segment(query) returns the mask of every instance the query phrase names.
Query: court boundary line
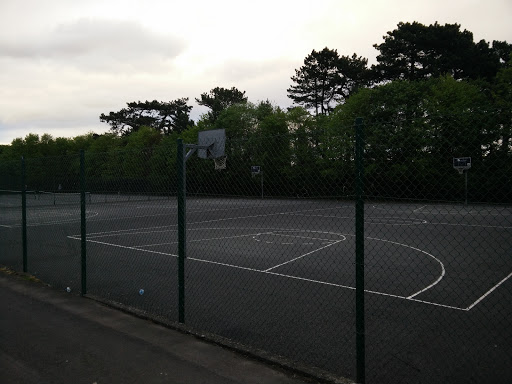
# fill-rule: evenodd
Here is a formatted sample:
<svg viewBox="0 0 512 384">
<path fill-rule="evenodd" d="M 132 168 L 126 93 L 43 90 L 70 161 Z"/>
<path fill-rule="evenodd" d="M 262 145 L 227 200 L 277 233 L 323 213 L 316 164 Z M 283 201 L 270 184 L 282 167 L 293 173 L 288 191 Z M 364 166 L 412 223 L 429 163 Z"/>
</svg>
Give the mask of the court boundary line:
<svg viewBox="0 0 512 384">
<path fill-rule="evenodd" d="M 470 310 L 483 300 L 501 285 L 512 276 L 512 271 L 511 273 L 496 284 L 483 295 L 479 298 L 472 304 L 468 307 L 468 310 Z"/>
<path fill-rule="evenodd" d="M 460 307 L 418 299 L 414 297 L 431 288 L 441 280 L 444 276 L 443 274 L 433 283 L 419 291 L 409 296 L 404 296 L 364 289 L 367 293 L 421 303 L 434 306 L 463 311 L 469 311 L 482 301 L 508 279 L 512 276 L 512 271 L 509 275 L 496 284 L 476 301 L 467 307 Z M 329 286 L 333 286 L 345 289 L 356 290 L 354 287 L 296 276 L 273 272 L 272 269 L 279 267 L 277 266 L 263 270 L 226 263 L 192 257 L 187 257 L 187 259 L 208 264 L 218 265 L 260 273 L 286 277 L 287 278 L 296 279 Z M 101 245 L 110 246 L 166 256 L 179 257 L 176 254 L 149 250 L 132 246 L 126 246 L 94 240 L 87 239 L 88 242 L 96 243 Z M 445 271 L 444 266 L 441 261 L 434 256 L 423 250 L 404 244 L 388 240 L 369 237 L 365 237 L 368 239 L 391 243 L 409 248 L 417 251 L 435 259 L 442 266 L 442 270 Z M 296 258 L 283 264 L 291 262 L 322 249 L 342 242 L 341 240 L 335 242 Z M 293 229 L 271 228 L 274 230 L 260 233 L 271 233 L 275 230 L 292 231 L 321 232 L 322 231 L 311 231 L 300 229 Z M 193 231 L 209 229 L 228 230 L 231 228 L 217 227 L 219 228 L 196 228 L 188 229 Z M 190 240 L 196 242 L 223 239 L 222 238 L 200 239 Z M 66 237 L 76 240 L 80 240 L 79 234 Z M 338 236 L 356 236 L 351 234 L 341 234 L 337 233 Z M 246 235 L 235 236 L 242 237 L 253 236 L 256 234 L 250 234 Z M 268 228 L 246 228 L 249 229 L 270 229 Z M 124 234 L 135 234 L 133 232 Z M 141 233 L 151 233 L 151 231 Z M 165 232 L 163 231 L 153 231 L 156 232 Z M 169 226 L 165 226 L 171 230 Z"/>
<path fill-rule="evenodd" d="M 439 225 L 454 226 L 467 227 L 482 228 L 499 229 L 503 229 L 508 230 L 512 229 L 512 226 L 499 226 L 489 225 L 473 224 L 457 223 L 453 223 L 433 222 L 428 222 L 425 224 L 434 225 Z"/>
<path fill-rule="evenodd" d="M 323 249 L 330 247 L 343 241 L 347 239 L 345 237 L 343 240 L 339 240 L 335 242 L 316 249 L 305 254 L 299 256 L 287 261 L 280 264 L 274 266 L 263 271 L 264 272 L 268 272 L 274 269 L 293 262 L 317 252 Z"/>
<path fill-rule="evenodd" d="M 189 225 L 203 224 L 208 223 L 224 221 L 246 219 L 260 217 L 267 217 L 281 215 L 288 215 L 300 216 L 302 212 L 308 212 L 326 210 L 341 209 L 352 208 L 351 206 L 343 205 L 336 205 L 333 207 L 324 208 L 301 210 L 280 212 L 264 214 L 254 215 L 239 216 L 224 218 L 198 221 L 187 223 Z M 423 219 L 409 219 L 412 220 L 422 220 L 422 223 L 387 224 L 379 223 L 373 224 L 376 225 L 403 226 L 430 225 L 466 226 L 470 227 L 489 228 L 493 228 L 512 229 L 512 227 L 485 225 L 460 224 L 437 222 L 438 223 L 429 222 Z M 130 218 L 136 218 L 160 216 L 167 216 L 168 212 L 164 214 L 159 214 L 123 217 L 95 218 L 94 221 L 101 221 L 118 220 Z M 107 233 L 116 233 L 129 231 L 133 231 L 135 229 L 129 229 L 127 230 L 123 230 L 103 232 L 91 233 L 91 235 L 95 235 Z M 163 226 L 149 227 L 146 229 L 158 228 L 177 227 L 177 224 Z M 354 217 L 346 217 L 332 216 L 332 217 L 339 219 L 349 219 Z M 313 215 L 319 217 L 331 217 L 331 216 L 320 215 Z M 391 217 L 391 219 L 405 220 L 400 217 L 397 218 Z M 373 218 L 379 218 L 378 216 Z M 373 219 L 370 216 L 369 219 Z"/>
<path fill-rule="evenodd" d="M 188 225 L 203 224 L 224 221 L 245 219 L 261 217 L 267 217 L 279 215 L 284 215 L 289 214 L 294 212 L 292 211 L 285 212 L 281 212 L 264 214 L 251 215 L 245 216 L 240 216 L 225 218 L 206 220 L 186 223 Z M 129 233 L 137 230 L 140 228 L 111 231 L 97 232 L 88 234 L 88 236 L 101 237 L 106 237 L 124 232 L 125 233 Z M 144 229 L 154 229 L 175 227 L 179 226 L 176 224 L 169 225 L 159 226 L 143 228 Z M 320 209 L 316 209 L 295 211 L 296 212 L 304 212 L 322 210 L 333 209 L 331 208 L 324 208 Z M 116 220 L 130 218 L 132 217 L 121 217 L 119 218 L 111 218 L 111 220 Z"/>
<path fill-rule="evenodd" d="M 370 237 L 365 237 L 372 240 L 382 241 L 390 243 L 409 248 L 415 250 L 428 256 L 434 259 L 441 267 L 441 275 L 432 283 L 426 287 L 419 291 L 411 295 L 407 296 L 408 299 L 411 299 L 420 294 L 426 291 L 431 288 L 437 284 L 442 280 L 446 273 L 444 265 L 440 260 L 433 255 L 427 252 L 415 247 L 393 241 L 381 239 Z"/>
<path fill-rule="evenodd" d="M 252 272 L 271 275 L 309 282 L 317 284 L 351 290 L 355 290 L 357 288 L 351 286 L 312 279 L 291 275 L 269 271 L 262 270 L 225 263 L 191 257 L 187 257 L 186 259 L 207 264 L 218 265 L 226 267 L 244 270 Z M 423 300 L 382 292 L 364 289 L 364 292 L 381 296 L 383 296 L 430 305 L 438 307 L 468 312 L 469 308 L 464 308 L 438 303 Z M 111 246 L 121 248 L 173 257 L 177 258 L 179 255 L 142 249 L 97 241 L 91 240 L 86 240 L 88 241 L 102 245 Z M 75 240 L 80 240 L 71 236 L 67 236 Z"/>
<path fill-rule="evenodd" d="M 457 204 L 426 204 L 413 210 L 414 206 L 411 206 L 407 209 L 392 210 L 384 207 L 393 207 L 393 203 L 386 204 L 384 203 L 379 204 L 367 203 L 374 209 L 383 211 L 401 213 L 407 214 L 408 213 L 439 215 L 452 215 L 457 216 L 461 215 L 478 216 L 508 216 L 512 215 L 512 211 L 507 211 L 511 208 L 507 206 L 490 207 L 486 208 L 482 205 L 482 210 L 477 210 L 478 205 L 473 205 L 471 209 L 464 212 L 463 211 L 468 208 L 461 203 Z M 437 212 L 428 210 L 422 211 L 425 208 L 430 208 L 439 210 Z M 496 211 L 506 211 L 503 213 L 496 213 Z M 397 203 L 396 205 L 401 205 L 403 204 Z M 450 207 L 452 208 L 445 208 Z"/>
<path fill-rule="evenodd" d="M 217 240 L 230 239 L 244 237 L 251 237 L 257 236 L 262 234 L 273 233 L 271 232 L 261 232 L 252 234 L 254 233 L 244 235 L 228 236 L 227 236 L 212 238 L 199 239 L 187 240 L 187 243 L 195 242 L 208 241 Z M 177 241 L 171 241 L 173 242 L 160 243 L 156 244 L 152 244 L 137 246 L 135 247 L 148 247 L 164 245 L 172 244 L 176 244 L 179 242 Z"/>
<path fill-rule="evenodd" d="M 376 225 L 402 226 L 411 226 L 427 224 L 429 222 L 423 219 L 417 218 L 406 218 L 396 217 L 374 216 L 365 217 L 365 224 Z M 355 216 L 340 216 L 318 215 L 307 215 L 307 217 L 319 217 L 324 218 L 343 219 L 347 219 L 355 221 Z M 404 223 L 380 223 L 368 222 L 368 220 L 379 220 L 379 219 L 391 221 L 395 220 L 396 221 L 402 220 Z M 305 214 L 297 213 L 298 214 L 292 213 L 291 216 L 306 216 Z M 404 222 L 409 220 L 410 222 Z"/>
<path fill-rule="evenodd" d="M 78 218 L 71 218 L 63 220 L 52 221 L 48 222 L 36 223 L 27 223 L 27 227 L 36 227 L 53 225 L 68 224 L 81 221 L 80 214 L 80 212 L 78 212 Z M 99 212 L 91 211 L 88 212 L 92 215 L 91 216 L 87 216 L 87 210 L 86 213 L 86 219 L 90 219 L 99 215 Z M 0 225 L 5 227 L 12 228 L 21 228 L 23 224 L 19 223 L 21 224 L 15 224 L 10 226 L 4 225 Z"/>
</svg>

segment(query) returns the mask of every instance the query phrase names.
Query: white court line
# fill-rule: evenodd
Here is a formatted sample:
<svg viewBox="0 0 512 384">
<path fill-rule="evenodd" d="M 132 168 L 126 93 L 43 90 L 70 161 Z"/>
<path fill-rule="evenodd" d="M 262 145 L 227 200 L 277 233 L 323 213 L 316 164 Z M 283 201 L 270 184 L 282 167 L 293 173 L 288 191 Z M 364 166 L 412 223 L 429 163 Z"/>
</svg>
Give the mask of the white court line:
<svg viewBox="0 0 512 384">
<path fill-rule="evenodd" d="M 179 256 L 174 254 L 169 253 L 154 251 L 127 246 L 124 246 L 116 244 L 103 242 L 92 240 L 87 240 L 87 242 L 110 246 L 120 248 L 134 250 L 142 252 L 150 253 L 168 256 L 177 257 Z M 79 238 L 71 237 L 73 236 L 68 236 L 68 238 L 71 238 L 75 240 L 80 240 Z"/>
<path fill-rule="evenodd" d="M 160 214 L 140 215 L 121 216 L 115 217 L 95 218 L 93 222 L 104 221 L 116 221 L 126 219 L 140 218 L 144 218 L 148 217 L 152 218 L 160 216 L 169 216 L 169 213 L 164 213 Z M 205 212 L 198 208 L 187 209 L 187 212 Z M 130 229 L 128 230 L 124 230 L 104 232 L 97 232 L 100 233 L 108 233 L 128 231 L 132 231 L 135 229 Z M 109 207 L 116 205 L 119 206 L 126 206 L 120 202 L 119 204 L 109 204 Z M 150 228 L 162 228 L 168 226 L 161 226 L 159 227 L 147 227 Z M 235 217 L 234 219 L 239 219 L 245 217 Z M 202 223 L 202 222 L 187 223 L 192 224 Z M 246 216 L 248 219 L 254 216 Z M 287 214 L 286 213 L 275 213 L 278 214 Z M 330 208 L 323 208 L 326 209 L 332 209 Z M 231 218 L 227 218 L 228 221 Z M 240 209 L 239 207 L 235 209 Z M 176 226 L 175 224 L 171 226 Z M 339 207 L 334 207 L 337 208 Z M 230 209 L 225 209 L 228 210 Z M 264 216 L 266 215 L 261 215 Z"/>
<path fill-rule="evenodd" d="M 14 226 L 6 225 L 0 225 L 0 227 L 11 228 L 15 227 Z"/>
<path fill-rule="evenodd" d="M 453 226 L 468 227 L 483 228 L 504 229 L 512 229 L 512 226 L 504 226 L 484 225 L 473 224 L 453 223 L 445 223 L 439 222 L 437 223 L 433 222 L 429 222 L 426 224 L 435 225 L 442 225 Z"/>
<path fill-rule="evenodd" d="M 414 218 L 412 219 L 408 218 L 392 217 L 368 216 L 370 217 L 365 217 L 365 224 L 378 225 L 403 226 L 421 225 L 427 223 L 427 220 Z M 355 216 L 343 216 L 321 215 L 311 215 L 299 214 L 292 213 L 289 215 L 294 216 L 316 217 L 338 219 L 351 220 L 355 220 Z M 382 222 L 371 222 L 376 221 L 382 220 Z M 396 221 L 398 223 L 392 223 L 392 221 Z M 389 222 L 383 222 L 387 220 Z M 403 223 L 399 223 L 400 220 Z"/>
<path fill-rule="evenodd" d="M 469 310 L 466 308 L 462 308 L 448 305 L 437 303 L 427 301 L 423 300 L 415 299 L 414 298 L 412 299 L 405 297 L 404 296 L 404 300 L 407 300 L 420 303 L 426 304 L 434 306 L 452 309 L 456 310 L 465 311 L 467 312 Z"/>
<path fill-rule="evenodd" d="M 279 215 L 292 215 L 299 216 L 301 212 L 310 212 L 345 208 L 345 206 L 335 206 L 335 207 L 312 209 L 293 211 L 289 211 L 256 215 L 239 216 L 219 219 L 206 220 L 187 223 L 187 225 L 203 224 L 216 222 L 245 219 L 261 217 L 267 217 Z M 165 228 L 177 227 L 177 223 L 172 225 L 159 226 L 136 229 L 132 229 L 111 231 L 98 232 L 87 234 L 91 237 L 106 237 L 126 233 L 128 234 L 133 233 L 141 229 L 145 230 Z M 94 219 L 94 221 L 121 220 L 121 219 L 136 218 L 162 216 L 166 216 L 169 214 L 162 214 L 158 215 L 147 215 L 126 217 L 106 218 L 105 219 L 99 218 Z M 426 220 L 418 223 L 388 224 L 391 225 L 414 225 L 427 224 Z M 352 217 L 344 217 L 321 215 L 314 215 L 320 217 L 330 217 L 338 219 L 349 219 Z M 412 221 L 417 219 L 409 219 Z M 313 215 L 307 215 L 310 217 Z"/>
<path fill-rule="evenodd" d="M 479 216 L 484 216 L 482 217 L 491 216 L 508 216 L 508 214 L 506 215 L 502 214 L 498 214 L 484 213 L 472 211 L 462 212 L 458 210 L 446 211 L 428 211 L 426 210 L 422 212 L 419 212 L 425 215 L 430 215 L 437 216 L 439 215 L 457 217 L 466 217 L 475 218 Z"/>
<path fill-rule="evenodd" d="M 61 224 L 67 224 L 75 222 L 79 222 L 81 219 L 79 216 L 78 218 L 72 219 L 62 220 L 47 222 L 37 223 L 31 224 L 27 224 L 28 227 L 34 227 L 50 225 Z M 86 219 L 89 219 L 98 215 L 98 213 L 93 211 L 91 211 L 89 216 L 88 217 L 86 213 Z"/>
<path fill-rule="evenodd" d="M 50 225 L 67 224 L 75 222 L 79 222 L 81 220 L 79 216 L 79 214 L 77 218 L 71 218 L 63 220 L 51 221 L 46 222 L 32 223 L 28 222 L 26 227 L 37 227 Z M 90 211 L 88 217 L 86 212 L 86 219 L 89 219 L 98 215 L 98 213 L 93 211 Z M 15 228 L 21 228 L 23 224 L 14 224 L 16 225 L 6 226 L 4 227 Z M 27 220 L 29 221 L 31 220 L 30 216 Z M 5 225 L 0 225 L 0 226 L 4 226 Z"/>
<path fill-rule="evenodd" d="M 243 209 L 239 205 L 235 207 L 215 208 L 208 209 L 198 208 L 187 208 L 187 212 L 191 213 L 192 212 L 199 212 L 203 213 L 210 212 L 226 211 L 233 210 L 237 210 Z M 169 206 L 137 206 L 136 209 L 146 209 L 150 208 L 157 209 L 155 208 L 162 209 L 176 209 L 177 205 Z M 253 205 L 243 206 L 244 209 L 260 208 L 273 207 L 277 206 L 282 207 L 282 205 L 276 204 L 271 204 L 267 205 Z"/>
<path fill-rule="evenodd" d="M 188 260 L 191 260 L 204 263 L 218 265 L 229 267 L 237 269 L 247 270 L 252 272 L 263 273 L 265 273 L 263 271 L 256 269 L 248 267 L 244 267 L 236 265 L 225 263 L 212 261 L 203 259 L 199 259 L 191 257 L 187 257 Z"/>
<path fill-rule="evenodd" d="M 431 284 L 419 291 L 409 296 L 408 298 L 411 299 L 420 294 L 426 291 L 436 285 L 444 277 L 445 273 L 445 269 L 443 263 L 438 259 L 434 256 L 423 250 L 404 244 L 392 241 L 369 237 L 366 237 L 369 239 L 386 242 L 409 248 L 423 253 L 437 261 L 441 267 L 441 274 L 439 278 Z M 345 240 L 346 240 L 346 236 L 340 235 L 343 236 L 343 240 L 336 241 L 325 246 L 300 256 L 278 265 L 271 267 L 265 271 L 270 271 L 278 267 L 289 263 L 304 257 L 315 252 L 333 245 Z M 169 230 L 168 229 L 164 230 L 156 231 L 147 231 L 131 232 L 127 233 L 126 230 L 121 230 L 124 232 L 121 234 L 138 234 L 136 235 L 143 234 L 165 232 Z M 87 238 L 94 238 L 107 237 L 119 235 L 119 232 L 115 232 L 117 233 L 107 235 L 97 236 L 87 236 Z M 144 250 L 141 248 L 131 247 L 127 249 L 139 249 Z M 169 228 L 168 227 L 154 227 L 159 229 L 162 228 Z M 145 245 L 145 247 L 149 247 L 151 245 Z M 273 233 L 273 231 L 265 233 Z"/>
<path fill-rule="evenodd" d="M 413 210 L 413 212 L 419 211 L 427 206 L 425 205 L 424 205 L 419 208 Z"/>
<path fill-rule="evenodd" d="M 393 209 L 393 205 L 387 205 L 388 208 L 375 205 L 372 205 L 372 208 L 385 211 L 397 213 L 408 213 L 412 212 L 417 213 L 433 215 L 472 216 L 470 217 L 480 216 L 510 216 L 512 212 L 506 208 L 502 207 L 488 208 L 479 209 L 475 206 L 469 210 L 465 207 L 458 205 L 431 205 L 427 204 L 415 209 L 410 208 L 408 209 Z M 424 211 L 419 211 L 428 208 Z"/>
<path fill-rule="evenodd" d="M 398 295 L 369 290 L 364 290 L 364 292 L 372 294 L 405 300 L 441 307 L 463 311 L 467 311 L 467 309 L 458 307 L 441 304 L 422 300 L 415 299 L 411 299 L 407 297 Z M 300 277 L 289 275 L 272 272 L 264 272 L 269 274 L 294 279 L 315 283 L 347 289 L 356 290 L 356 287 L 349 286 L 333 283 L 325 282 L 317 280 Z"/>
<path fill-rule="evenodd" d="M 262 233 L 257 235 L 271 234 L 276 236 L 287 237 L 312 240 L 317 240 L 323 243 L 333 244 L 338 240 L 304 236 L 300 236 L 286 233 L 297 233 L 299 232 L 304 233 L 316 233 L 334 235 L 338 237 L 338 238 L 342 237 L 344 239 L 338 241 L 342 241 L 346 240 L 346 236 L 339 233 L 332 232 L 326 231 L 317 231 L 301 229 L 279 229 L 268 232 Z M 284 243 L 282 242 L 280 243 L 276 241 L 265 241 L 257 239 L 256 235 L 252 238 L 256 241 L 260 242 L 264 242 L 268 244 L 273 244 L 275 243 L 287 245 L 293 245 L 297 243 L 288 242 Z M 297 244 L 306 245 L 311 245 L 315 243 L 303 243 L 305 242 Z M 221 228 L 215 228 L 218 229 L 223 229 Z"/>
<path fill-rule="evenodd" d="M 264 271 L 248 267 L 244 267 L 236 265 L 189 257 L 188 260 L 209 264 L 217 265 L 254 272 L 259 273 L 266 274 L 299 280 L 318 284 L 346 289 L 354 290 L 357 288 L 349 286 L 301 277 L 268 271 Z M 420 300 L 408 297 L 370 290 L 364 290 L 367 293 L 394 298 L 403 300 L 416 302 L 428 305 L 457 310 L 466 311 L 474 307 L 477 303 L 475 303 L 471 306 L 467 308 L 463 308 L 422 300 Z M 89 242 L 96 243 L 102 245 L 110 246 L 144 252 L 174 257 L 178 257 L 177 255 L 169 253 L 147 250 L 126 246 L 92 240 L 86 240 Z M 70 236 L 67 237 L 76 240 L 80 240 L 80 237 Z M 497 285 L 498 286 L 512 275 L 510 275 Z M 485 296 L 494 290 L 497 286 L 490 290 Z M 478 300 L 481 301 L 482 298 Z"/>
<path fill-rule="evenodd" d="M 121 230 L 108 231 L 100 232 L 92 232 L 87 234 L 87 238 L 94 238 L 109 237 L 121 235 L 127 235 L 143 233 L 151 233 L 153 232 L 148 230 L 168 228 L 166 230 L 158 231 L 153 231 L 156 233 L 160 232 L 169 231 L 173 227 L 177 228 L 177 224 L 172 225 L 168 225 L 151 227 L 143 228 L 136 228 Z M 74 236 L 79 236 L 78 234 Z"/>
<path fill-rule="evenodd" d="M 503 283 L 512 276 L 512 271 L 510 274 L 503 279 L 497 284 L 488 291 L 483 295 L 467 308 L 467 310 L 470 310 L 480 302 L 491 293 L 496 289 Z"/>
<path fill-rule="evenodd" d="M 200 221 L 192 222 L 188 222 L 187 225 L 204 224 L 225 221 L 245 219 L 252 218 L 263 217 L 267 217 L 279 215 L 284 215 L 293 214 L 293 212 L 299 212 L 318 211 L 322 210 L 333 209 L 334 208 L 324 208 L 320 209 L 315 209 L 296 211 L 290 211 L 264 214 L 241 216 L 233 217 Z M 97 232 L 88 234 L 88 236 L 95 237 L 104 237 L 113 236 L 126 233 L 126 234 L 139 233 L 135 231 L 144 230 L 155 229 L 177 227 L 177 223 L 172 225 L 158 226 L 152 227 L 132 229 L 121 230 L 111 231 Z M 129 217 L 121 217 L 123 218 L 110 219 L 113 220 L 124 219 Z"/>
<path fill-rule="evenodd" d="M 206 260 L 202 259 L 190 258 L 188 259 L 204 263 L 224 266 L 239 269 L 246 270 L 254 272 L 259 273 L 299 280 L 322 285 L 335 287 L 344 289 L 355 290 L 355 287 L 339 284 L 301 277 L 279 273 L 259 270 L 251 268 Z M 463 311 L 468 311 L 468 308 L 463 308 L 421 300 L 415 299 L 411 299 L 407 297 L 392 294 L 369 290 L 364 290 L 364 292 L 381 296 L 385 296 L 398 299 L 415 302 L 445 308 Z"/>
<path fill-rule="evenodd" d="M 94 222 L 103 221 L 117 221 L 125 219 L 144 218 L 152 218 L 160 216 L 169 216 L 169 213 L 164 213 L 160 214 L 140 215 L 133 215 L 117 217 L 112 217 L 98 218 L 94 220 Z M 104 214 L 104 212 L 101 213 Z"/>
<path fill-rule="evenodd" d="M 208 238 L 191 240 L 186 239 L 188 243 L 205 241 L 220 240 L 237 238 L 261 235 L 267 233 L 258 233 L 254 234 L 248 234 L 244 235 L 228 236 L 212 238 Z M 176 244 L 179 242 L 175 241 L 173 242 L 159 243 L 155 244 L 151 244 L 136 246 L 135 248 L 151 247 L 163 245 Z M 272 232 L 267 232 L 270 233 L 274 233 Z M 212 228 L 215 229 L 217 228 Z"/>
<path fill-rule="evenodd" d="M 327 241 L 332 242 L 337 240 L 332 240 L 323 238 L 319 238 L 303 236 L 294 235 L 290 234 L 286 234 L 278 231 L 269 232 L 269 234 L 270 234 L 283 237 L 290 237 L 295 238 L 312 240 Z M 306 231 L 302 231 L 300 232 L 304 232 Z"/>
<path fill-rule="evenodd" d="M 154 247 L 158 246 L 174 244 L 178 244 L 178 241 L 172 241 L 174 242 L 157 243 L 153 244 L 149 244 L 134 246 L 134 248 L 138 249 Z M 189 240 L 186 241 L 189 242 Z"/>
<path fill-rule="evenodd" d="M 440 264 L 441 268 L 441 274 L 436 281 L 419 291 L 407 297 L 408 299 L 412 299 L 413 298 L 421 293 L 426 291 L 434 286 L 439 283 L 445 275 L 445 269 L 443 264 L 441 261 L 431 254 L 418 248 L 410 246 L 405 244 L 387 240 L 374 238 L 370 237 L 365 237 L 368 239 L 386 242 L 409 248 L 420 252 L 427 255 L 435 260 Z"/>
<path fill-rule="evenodd" d="M 458 310 L 468 311 L 480 302 L 512 275 L 512 273 L 509 275 L 469 307 L 462 308 L 413 298 L 417 295 L 431 288 L 441 280 L 444 275 L 444 265 L 435 257 L 420 249 L 400 243 L 376 238 L 366 237 L 370 239 L 387 242 L 413 249 L 425 254 L 433 258 L 439 262 L 443 271 L 441 275 L 436 281 L 420 291 L 413 294 L 407 297 L 369 290 L 365 290 L 365 292 L 378 295 L 393 297 L 405 300 L 441 307 Z M 191 260 L 206 263 L 221 265 L 233 268 L 237 268 L 262 273 L 264 273 L 312 282 L 327 285 L 336 286 L 349 289 L 356 289 L 353 287 L 345 286 L 331 283 L 272 272 L 269 271 L 277 266 L 273 267 L 267 271 L 263 271 L 246 267 L 200 259 L 188 258 Z M 177 257 L 177 255 L 161 252 L 146 250 L 134 247 L 123 246 L 115 244 L 91 240 L 88 239 L 87 241 L 104 245 L 163 255 Z M 202 222 L 193 223 L 193 224 L 206 223 L 218 221 L 229 220 L 233 218 L 231 218 L 216 220 L 210 220 Z M 137 231 L 137 229 L 124 230 L 107 232 L 101 232 L 105 234 L 115 232 Z M 207 228 L 205 229 L 242 229 L 239 227 L 226 228 L 219 227 L 217 228 Z M 68 236 L 68 237 L 76 240 L 80 240 L 80 235 Z M 190 231 L 204 230 L 205 228 L 189 228 Z M 283 228 L 273 228 L 272 232 L 261 232 L 264 233 L 273 233 Z M 304 229 L 287 229 L 284 231 L 304 231 Z M 335 234 L 339 236 L 355 236 L 348 234 L 344 235 L 337 233 Z M 168 228 L 171 226 L 161 226 L 153 228 Z M 254 236 L 254 234 L 244 235 L 247 236 Z M 259 229 L 271 229 L 267 227 Z M 203 241 L 201 239 L 192 241 Z M 326 246 L 327 247 L 336 243 L 333 243 Z M 270 216 L 275 214 L 265 215 Z M 250 229 L 257 229 L 255 228 L 247 228 Z M 342 240 L 336 242 L 341 242 Z"/>
<path fill-rule="evenodd" d="M 268 272 L 274 269 L 287 264 L 295 261 L 304 257 L 312 254 L 316 252 L 336 244 L 347 239 L 346 238 L 345 236 L 344 239 L 335 242 L 327 245 L 316 249 L 312 251 L 297 257 L 285 262 L 272 267 L 265 270 L 262 272 Z"/>
<path fill-rule="evenodd" d="M 391 217 L 386 217 L 368 216 L 370 217 L 365 217 L 365 223 L 369 220 L 373 220 L 377 221 L 381 220 L 384 221 L 388 219 L 389 223 L 385 222 L 369 222 L 366 224 L 385 225 L 397 226 L 406 225 L 420 225 L 425 224 L 428 222 L 426 220 L 420 219 L 415 219 Z M 392 221 L 396 221 L 398 223 L 394 224 L 393 225 Z M 399 223 L 400 219 L 404 223 Z"/>
</svg>

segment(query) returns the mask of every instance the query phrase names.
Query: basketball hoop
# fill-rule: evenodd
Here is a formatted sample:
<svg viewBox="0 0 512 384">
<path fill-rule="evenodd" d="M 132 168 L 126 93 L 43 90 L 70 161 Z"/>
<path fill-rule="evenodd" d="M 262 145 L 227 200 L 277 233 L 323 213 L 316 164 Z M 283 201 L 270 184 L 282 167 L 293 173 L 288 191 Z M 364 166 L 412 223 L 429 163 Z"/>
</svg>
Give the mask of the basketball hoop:
<svg viewBox="0 0 512 384">
<path fill-rule="evenodd" d="M 216 158 L 214 158 L 215 170 L 221 170 L 226 169 L 226 164 L 227 156 L 226 155 Z"/>
<path fill-rule="evenodd" d="M 459 174 L 463 174 L 465 170 L 469 170 L 471 167 L 471 157 L 463 157 L 459 158 L 453 158 L 453 168 L 457 170 Z"/>
</svg>

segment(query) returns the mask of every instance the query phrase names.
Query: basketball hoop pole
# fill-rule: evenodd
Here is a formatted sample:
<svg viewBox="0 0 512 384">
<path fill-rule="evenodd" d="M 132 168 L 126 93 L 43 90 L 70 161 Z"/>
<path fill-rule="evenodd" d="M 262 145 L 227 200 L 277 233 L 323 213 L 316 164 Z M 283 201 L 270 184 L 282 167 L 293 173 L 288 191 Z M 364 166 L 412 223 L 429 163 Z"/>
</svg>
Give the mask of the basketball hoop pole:
<svg viewBox="0 0 512 384">
<path fill-rule="evenodd" d="M 471 157 L 462 157 L 458 158 L 454 157 L 453 160 L 453 166 L 460 174 L 464 173 L 465 179 L 464 204 L 467 205 L 468 203 L 468 172 L 471 167 L 472 162 L 471 161 Z"/>
<path fill-rule="evenodd" d="M 183 144 L 183 139 L 177 139 L 177 193 L 178 215 L 178 301 L 178 315 L 180 323 L 185 323 L 185 270 L 186 248 L 186 162 L 196 150 L 201 149 L 208 151 L 212 148 L 213 144 L 209 145 Z M 185 153 L 188 148 L 189 152 Z"/>
<path fill-rule="evenodd" d="M 465 173 L 465 204 L 467 207 L 468 201 L 468 170 L 465 170 L 464 175 Z"/>
<path fill-rule="evenodd" d="M 251 172 L 253 177 L 256 175 L 260 175 L 260 184 L 261 194 L 261 198 L 264 199 L 264 188 L 263 171 L 261 168 L 261 166 L 251 166 Z"/>
<path fill-rule="evenodd" d="M 177 194 L 178 216 L 178 314 L 180 324 L 185 322 L 185 270 L 186 248 L 186 161 L 191 157 L 193 153 L 199 150 L 198 154 L 200 158 L 217 158 L 224 155 L 225 130 L 219 130 L 203 131 L 198 133 L 198 144 L 185 144 L 181 138 L 177 140 Z M 187 153 L 185 151 L 189 149 Z"/>
<path fill-rule="evenodd" d="M 263 175 L 263 171 L 260 172 L 261 184 L 261 198 L 264 199 L 264 184 Z"/>
<path fill-rule="evenodd" d="M 459 173 L 460 174 L 464 174 L 465 181 L 464 182 L 464 204 L 467 205 L 468 203 L 468 173 L 469 169 L 460 168 L 456 168 Z"/>
<path fill-rule="evenodd" d="M 464 204 L 467 205 L 468 203 L 468 169 L 460 168 L 456 168 L 459 173 L 460 174 L 464 174 L 465 181 L 464 182 Z"/>
<path fill-rule="evenodd" d="M 213 144 L 209 145 L 203 145 L 189 144 L 185 144 L 184 147 L 190 149 L 185 156 L 184 159 L 185 162 L 190 158 L 192 154 L 196 152 L 196 150 L 200 149 L 204 149 L 208 151 L 208 150 L 212 148 Z M 183 139 L 178 139 L 181 140 Z"/>
</svg>

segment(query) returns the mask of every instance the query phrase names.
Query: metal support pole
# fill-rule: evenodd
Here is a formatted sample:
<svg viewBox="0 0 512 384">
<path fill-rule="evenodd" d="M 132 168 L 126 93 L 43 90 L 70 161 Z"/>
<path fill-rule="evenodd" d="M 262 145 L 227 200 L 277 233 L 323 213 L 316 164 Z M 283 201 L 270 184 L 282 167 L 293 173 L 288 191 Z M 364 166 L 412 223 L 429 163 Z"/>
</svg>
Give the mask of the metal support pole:
<svg viewBox="0 0 512 384">
<path fill-rule="evenodd" d="M 26 170 L 25 161 L 24 157 L 21 157 L 21 169 L 22 199 L 22 238 L 23 260 L 23 272 L 28 272 L 27 251 L 27 215 L 26 192 Z"/>
<path fill-rule="evenodd" d="M 178 189 L 177 193 L 178 207 L 178 308 L 179 322 L 184 324 L 185 320 L 185 275 L 186 241 L 186 175 L 185 148 L 182 139 L 177 139 L 177 174 L 178 178 L 177 183 Z"/>
<path fill-rule="evenodd" d="M 261 198 L 264 199 L 264 186 L 263 171 L 260 172 L 261 184 Z"/>
<path fill-rule="evenodd" d="M 468 203 L 468 171 L 467 168 L 464 172 L 465 176 L 465 205 L 469 204 Z"/>
<path fill-rule="evenodd" d="M 80 150 L 80 200 L 81 222 L 81 295 L 84 296 L 87 292 L 87 275 L 86 271 L 87 267 L 86 258 L 86 198 L 85 192 L 86 188 L 85 183 L 86 182 L 85 175 L 85 155 L 84 150 Z"/>
<path fill-rule="evenodd" d="M 356 260 L 355 264 L 356 268 L 356 380 L 358 384 L 365 384 L 365 345 L 364 292 L 364 196 L 364 127 L 362 118 L 355 119 L 355 126 L 356 146 L 355 150 L 356 180 L 356 207 L 355 228 L 356 240 Z"/>
</svg>

